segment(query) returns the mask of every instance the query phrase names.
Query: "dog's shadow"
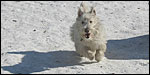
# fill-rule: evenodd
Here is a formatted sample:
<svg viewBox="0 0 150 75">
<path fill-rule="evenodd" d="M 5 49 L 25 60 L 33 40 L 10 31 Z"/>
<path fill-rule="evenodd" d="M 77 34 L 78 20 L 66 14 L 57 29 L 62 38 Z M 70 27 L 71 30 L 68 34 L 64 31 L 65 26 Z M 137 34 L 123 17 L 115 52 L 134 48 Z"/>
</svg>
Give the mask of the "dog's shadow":
<svg viewBox="0 0 150 75">
<path fill-rule="evenodd" d="M 8 71 L 12 73 L 19 74 L 29 74 L 35 72 L 40 72 L 50 68 L 54 68 L 63 67 L 77 65 L 81 65 L 85 63 L 83 63 L 79 62 L 81 61 L 81 59 L 78 54 L 75 53 L 77 52 L 71 51 L 60 51 L 44 52 L 46 53 L 42 52 L 30 51 L 26 51 L 24 52 L 8 52 L 8 54 L 21 54 L 25 55 L 22 59 L 21 63 L 11 66 L 5 66 L 1 67 L 4 68 L 2 69 Z M 89 64 L 90 63 L 86 63 L 85 64 Z"/>
<path fill-rule="evenodd" d="M 107 50 L 105 54 L 105 55 L 108 59 L 121 60 L 125 60 L 138 59 L 142 59 L 149 60 L 149 35 L 142 35 L 144 36 L 140 36 L 126 39 L 118 40 L 108 40 L 107 46 Z"/>
</svg>

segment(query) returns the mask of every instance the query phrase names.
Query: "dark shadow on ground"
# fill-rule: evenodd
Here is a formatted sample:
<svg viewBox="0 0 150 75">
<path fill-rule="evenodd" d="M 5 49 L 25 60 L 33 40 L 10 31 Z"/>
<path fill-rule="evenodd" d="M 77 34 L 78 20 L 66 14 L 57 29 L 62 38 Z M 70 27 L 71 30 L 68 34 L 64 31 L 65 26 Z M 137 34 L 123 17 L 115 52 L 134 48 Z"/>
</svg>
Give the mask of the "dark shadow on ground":
<svg viewBox="0 0 150 75">
<path fill-rule="evenodd" d="M 21 54 L 25 55 L 22 59 L 21 63 L 11 66 L 3 66 L 2 69 L 10 72 L 16 74 L 29 74 L 35 72 L 40 72 L 45 70 L 49 68 L 56 68 L 61 67 L 72 66 L 77 65 L 88 64 L 90 64 L 85 62 L 83 63 L 80 62 L 81 59 L 76 52 L 72 51 L 61 51 L 45 52 L 46 53 L 42 52 L 28 51 L 24 51 L 26 52 L 8 52 L 8 54 Z"/>
<path fill-rule="evenodd" d="M 105 55 L 108 59 L 123 60 L 138 59 L 142 59 L 149 60 L 149 35 L 142 35 L 144 36 L 140 36 L 126 39 L 118 40 L 108 40 L 107 46 L 107 50 Z"/>
</svg>

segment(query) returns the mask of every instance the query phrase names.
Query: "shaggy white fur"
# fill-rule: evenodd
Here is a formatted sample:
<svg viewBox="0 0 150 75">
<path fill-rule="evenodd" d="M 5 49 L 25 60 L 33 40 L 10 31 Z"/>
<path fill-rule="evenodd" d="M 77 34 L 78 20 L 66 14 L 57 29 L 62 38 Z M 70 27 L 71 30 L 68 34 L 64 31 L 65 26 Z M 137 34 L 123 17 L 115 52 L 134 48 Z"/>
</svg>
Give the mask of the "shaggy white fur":
<svg viewBox="0 0 150 75">
<path fill-rule="evenodd" d="M 89 12 L 89 8 L 83 3 L 81 3 L 81 4 L 78 11 L 78 16 L 76 20 L 76 21 L 71 28 L 71 33 L 72 41 L 74 41 L 76 50 L 76 52 L 82 56 L 89 58 L 91 60 L 93 60 L 95 57 L 95 60 L 99 62 L 104 56 L 104 52 L 106 51 L 106 39 L 105 35 L 106 37 L 105 31 L 103 25 L 99 22 L 99 18 L 96 15 L 96 13 L 93 7 L 92 6 Z"/>
</svg>

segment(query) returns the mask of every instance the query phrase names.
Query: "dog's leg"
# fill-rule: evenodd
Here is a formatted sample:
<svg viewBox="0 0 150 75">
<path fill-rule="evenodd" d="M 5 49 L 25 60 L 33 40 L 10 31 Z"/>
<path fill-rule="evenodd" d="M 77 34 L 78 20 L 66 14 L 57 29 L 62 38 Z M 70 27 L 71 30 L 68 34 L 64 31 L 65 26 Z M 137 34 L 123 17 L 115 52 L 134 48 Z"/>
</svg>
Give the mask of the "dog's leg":
<svg viewBox="0 0 150 75">
<path fill-rule="evenodd" d="M 76 52 L 81 56 L 79 57 L 87 57 L 88 58 L 89 57 L 87 52 L 87 48 L 85 47 L 81 44 L 77 43 L 78 44 L 75 43 Z"/>
<path fill-rule="evenodd" d="M 91 60 L 93 60 L 95 56 L 96 51 L 91 50 L 89 47 L 85 46 L 83 46 L 84 50 L 83 48 L 84 52 L 84 55 L 83 53 L 84 57 L 86 57 Z"/>
<path fill-rule="evenodd" d="M 104 56 L 104 52 L 99 50 L 96 50 L 95 59 L 97 62 L 101 61 Z"/>
<path fill-rule="evenodd" d="M 89 51 L 87 51 L 88 57 L 91 61 L 92 60 L 96 57 L 95 56 L 96 51 L 87 50 Z"/>
<path fill-rule="evenodd" d="M 83 54 L 84 52 L 82 47 L 81 46 L 81 45 L 75 43 L 76 54 L 77 52 L 81 57 L 85 56 Z"/>
<path fill-rule="evenodd" d="M 106 51 L 106 44 L 102 44 L 100 48 L 101 49 L 96 50 L 95 59 L 97 62 L 101 61 L 104 56 L 104 52 Z"/>
<path fill-rule="evenodd" d="M 91 59 L 89 60 L 93 60 L 95 56 L 96 50 L 95 52 L 90 50 L 88 47 L 82 46 L 78 44 L 77 49 L 76 50 L 78 54 L 82 57 L 85 57 Z"/>
</svg>

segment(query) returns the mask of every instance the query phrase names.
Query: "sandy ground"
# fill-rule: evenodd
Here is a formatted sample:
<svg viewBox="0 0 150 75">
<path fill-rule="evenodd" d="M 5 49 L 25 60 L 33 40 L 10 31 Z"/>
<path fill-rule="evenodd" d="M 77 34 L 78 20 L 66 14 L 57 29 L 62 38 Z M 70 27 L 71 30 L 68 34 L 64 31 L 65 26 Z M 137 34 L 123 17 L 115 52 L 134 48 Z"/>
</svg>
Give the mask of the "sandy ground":
<svg viewBox="0 0 150 75">
<path fill-rule="evenodd" d="M 94 61 L 90 61 L 83 57 L 79 57 L 75 52 L 74 44 L 71 40 L 69 35 L 70 31 L 70 28 L 75 21 L 77 14 L 77 9 L 81 2 L 73 1 L 69 2 L 43 1 L 29 2 L 31 1 L 22 2 L 24 1 L 9 1 L 11 2 L 2 1 L 1 4 L 1 73 L 4 74 L 39 74 L 37 73 L 44 74 L 58 74 L 62 73 L 69 74 L 67 73 L 78 74 L 96 73 L 103 74 L 117 74 L 119 73 L 124 74 L 128 73 L 133 74 L 141 73 L 142 74 L 149 74 L 149 2 L 144 2 L 140 1 L 134 2 L 123 2 L 111 1 L 87 2 L 90 6 L 94 6 L 96 10 L 97 15 L 100 19 L 103 24 L 104 24 L 107 31 L 107 38 L 108 42 L 107 47 L 106 58 L 102 61 L 98 63 Z"/>
</svg>

